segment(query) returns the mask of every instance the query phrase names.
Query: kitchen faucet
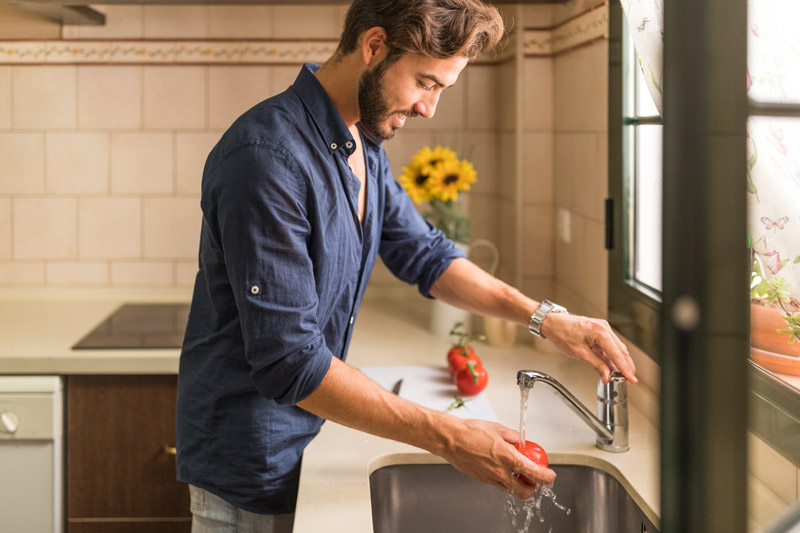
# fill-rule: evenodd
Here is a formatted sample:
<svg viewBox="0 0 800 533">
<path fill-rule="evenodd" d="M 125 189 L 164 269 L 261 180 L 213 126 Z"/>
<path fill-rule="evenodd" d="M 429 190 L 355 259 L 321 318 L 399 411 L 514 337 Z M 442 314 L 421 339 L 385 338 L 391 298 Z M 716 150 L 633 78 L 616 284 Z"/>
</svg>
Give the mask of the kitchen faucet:
<svg viewBox="0 0 800 533">
<path fill-rule="evenodd" d="M 558 393 L 559 397 L 597 433 L 596 446 L 603 450 L 616 453 L 628 451 L 629 447 L 628 438 L 627 379 L 619 372 L 612 372 L 608 383 L 604 383 L 600 379 L 597 389 L 597 417 L 558 381 L 549 375 L 533 370 L 519 370 L 517 376 L 517 382 L 520 387 L 532 388 L 536 382 L 542 382 L 550 386 Z"/>
</svg>

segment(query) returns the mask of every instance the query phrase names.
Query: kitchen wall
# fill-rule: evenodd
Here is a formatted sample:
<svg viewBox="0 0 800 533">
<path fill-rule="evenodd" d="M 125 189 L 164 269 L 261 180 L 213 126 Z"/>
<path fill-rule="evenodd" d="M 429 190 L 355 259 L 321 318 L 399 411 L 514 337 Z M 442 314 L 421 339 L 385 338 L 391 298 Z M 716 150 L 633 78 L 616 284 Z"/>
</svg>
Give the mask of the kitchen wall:
<svg viewBox="0 0 800 533">
<path fill-rule="evenodd" d="M 205 156 L 228 125 L 247 108 L 291 85 L 303 60 L 325 61 L 335 46 L 346 6 L 98 6 L 107 16 L 106 26 L 66 26 L 50 23 L 5 4 L 0 4 L 0 159 L 0 287 L 91 286 L 177 286 L 191 284 L 195 273 L 200 220 L 199 185 Z M 440 143 L 458 148 L 461 155 L 469 155 L 478 171 L 478 181 L 464 203 L 473 221 L 473 236 L 498 242 L 500 173 L 498 151 L 500 123 L 496 111 L 499 66 L 506 57 L 499 55 L 467 67 L 456 86 L 445 92 L 433 120 L 414 119 L 397 138 L 385 144 L 397 176 L 420 147 Z M 405 287 L 379 265 L 372 279 L 372 286 L 392 291 Z"/>
</svg>

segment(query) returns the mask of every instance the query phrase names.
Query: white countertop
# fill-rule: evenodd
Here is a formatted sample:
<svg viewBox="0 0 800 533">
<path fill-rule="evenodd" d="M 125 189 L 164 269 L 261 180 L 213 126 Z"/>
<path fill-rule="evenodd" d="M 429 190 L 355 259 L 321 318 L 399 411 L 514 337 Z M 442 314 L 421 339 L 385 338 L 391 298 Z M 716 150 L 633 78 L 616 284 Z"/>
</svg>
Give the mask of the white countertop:
<svg viewBox="0 0 800 533">
<path fill-rule="evenodd" d="M 70 350 L 72 346 L 124 302 L 189 302 L 191 295 L 190 289 L 63 289 L 33 290 L 1 289 L 0 294 L 0 374 L 164 374 L 177 373 L 179 350 Z M 372 532 L 368 475 L 372 470 L 389 463 L 440 461 L 423 450 L 366 434 L 328 422 L 304 453 L 295 529 L 295 533 L 340 532 Z M 658 436 L 655 426 L 633 404 L 630 409 L 630 451 L 622 454 L 604 452 L 595 447 L 595 434 L 545 386 L 537 387 L 529 394 L 527 438 L 544 446 L 553 464 L 587 464 L 610 472 L 622 482 L 653 521 L 658 524 L 659 497 Z M 393 304 L 367 299 L 361 307 L 347 362 L 356 367 L 375 365 L 423 365 L 444 366 L 450 342 L 426 332 L 428 305 L 422 298 Z M 483 343 L 473 343 L 491 377 L 485 393 L 500 423 L 518 429 L 520 402 L 515 373 L 521 369 L 535 369 L 554 376 L 593 411 L 597 379 L 592 369 L 558 354 L 536 351 L 527 339 L 510 349 L 498 349 Z"/>
<path fill-rule="evenodd" d="M 371 471 L 388 464 L 442 461 L 423 450 L 370 435 L 332 423 L 326 423 L 319 434 L 308 447 L 304 455 L 294 532 L 298 533 L 335 532 L 372 532 L 369 484 L 368 477 Z M 543 384 L 531 390 L 528 406 L 527 439 L 543 445 L 553 464 L 580 464 L 597 467 L 609 472 L 622 482 L 655 524 L 659 523 L 659 447 L 657 428 L 633 405 L 630 409 L 630 452 L 619 454 L 604 452 L 595 447 L 595 433 Z M 347 362 L 356 367 L 379 365 L 444 365 L 450 342 L 427 333 L 424 302 L 399 303 L 391 308 L 366 302 L 360 311 Z M 561 382 L 594 412 L 597 378 L 593 370 L 562 355 L 535 351 L 531 343 L 523 342 L 510 349 L 495 348 L 483 343 L 473 344 L 490 375 L 486 394 L 499 421 L 510 428 L 519 429 L 520 394 L 516 382 L 516 372 L 521 369 L 535 369 L 550 374 Z M 558 481 L 553 489 L 558 493 Z"/>
</svg>

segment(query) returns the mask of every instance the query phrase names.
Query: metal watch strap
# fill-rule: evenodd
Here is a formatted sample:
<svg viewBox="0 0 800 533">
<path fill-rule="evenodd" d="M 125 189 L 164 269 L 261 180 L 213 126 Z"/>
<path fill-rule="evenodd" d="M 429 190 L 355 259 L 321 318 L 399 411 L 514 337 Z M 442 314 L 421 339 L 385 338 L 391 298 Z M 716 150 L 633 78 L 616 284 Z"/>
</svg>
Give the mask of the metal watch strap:
<svg viewBox="0 0 800 533">
<path fill-rule="evenodd" d="M 541 333 L 541 327 L 544 320 L 547 315 L 552 312 L 567 312 L 566 308 L 555 303 L 549 300 L 543 300 L 538 308 L 530 318 L 529 327 L 529 331 L 533 334 L 543 339 L 547 338 Z"/>
</svg>

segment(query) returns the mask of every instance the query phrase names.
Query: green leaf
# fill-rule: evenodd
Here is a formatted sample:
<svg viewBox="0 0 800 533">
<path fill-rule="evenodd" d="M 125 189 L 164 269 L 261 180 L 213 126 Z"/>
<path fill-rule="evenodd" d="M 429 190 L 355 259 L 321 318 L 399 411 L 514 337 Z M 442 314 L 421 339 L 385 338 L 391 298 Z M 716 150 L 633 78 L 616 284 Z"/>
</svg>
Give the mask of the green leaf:
<svg viewBox="0 0 800 533">
<path fill-rule="evenodd" d="M 747 192 L 753 194 L 757 195 L 757 189 L 755 185 L 752 181 L 748 179 L 747 184 Z"/>
<path fill-rule="evenodd" d="M 800 255 L 799 255 L 794 259 L 793 264 L 800 264 Z"/>
</svg>

